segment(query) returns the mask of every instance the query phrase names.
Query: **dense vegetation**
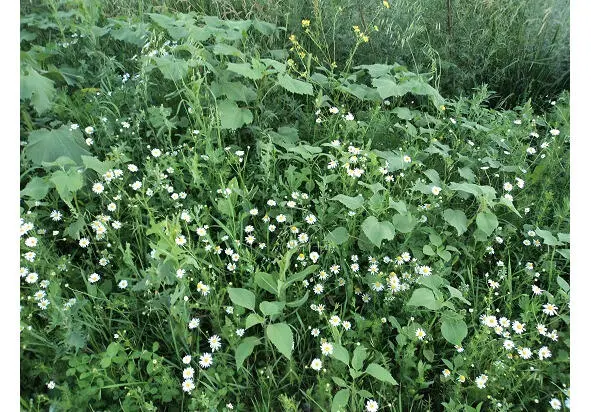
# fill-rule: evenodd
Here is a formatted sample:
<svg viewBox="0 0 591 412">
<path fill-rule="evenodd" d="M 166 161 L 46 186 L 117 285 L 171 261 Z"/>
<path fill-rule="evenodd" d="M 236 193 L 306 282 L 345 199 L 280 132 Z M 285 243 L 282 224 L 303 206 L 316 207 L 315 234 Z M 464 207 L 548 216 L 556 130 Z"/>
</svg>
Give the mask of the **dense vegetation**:
<svg viewBox="0 0 591 412">
<path fill-rule="evenodd" d="M 497 11 L 468 24 L 466 18 L 478 12 L 453 1 L 451 33 L 427 29 L 445 8 L 426 5 L 430 2 L 379 2 L 362 8 L 346 1 L 332 19 L 337 2 L 232 2 L 228 1 L 164 3 L 49 1 L 21 5 L 21 404 L 22 410 L 220 411 L 541 410 L 569 408 L 569 145 L 568 54 L 560 40 L 569 27 L 546 10 L 545 25 L 532 44 L 529 30 L 517 31 L 520 19 L 540 12 L 533 2 L 475 2 Z M 505 103 L 517 99 L 512 109 L 494 109 L 493 94 L 485 85 L 490 80 Z M 414 61 L 401 51 L 414 42 L 425 45 Z M 418 30 L 403 41 L 392 22 Z M 424 16 L 417 27 L 410 16 Z M 475 44 L 475 27 L 484 29 Z M 470 46 L 453 48 L 449 40 Z M 487 35 L 499 42 L 484 44 Z"/>
</svg>

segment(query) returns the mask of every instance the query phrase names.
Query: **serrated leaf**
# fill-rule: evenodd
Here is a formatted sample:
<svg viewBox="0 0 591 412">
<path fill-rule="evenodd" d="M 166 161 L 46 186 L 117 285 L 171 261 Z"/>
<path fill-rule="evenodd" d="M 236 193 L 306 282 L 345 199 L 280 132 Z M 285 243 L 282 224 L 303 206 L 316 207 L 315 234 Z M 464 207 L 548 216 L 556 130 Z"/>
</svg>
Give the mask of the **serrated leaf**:
<svg viewBox="0 0 591 412">
<path fill-rule="evenodd" d="M 290 92 L 298 94 L 313 95 L 313 88 L 312 84 L 292 78 L 292 77 L 285 73 L 278 75 L 278 84 Z"/>
<path fill-rule="evenodd" d="M 28 158 L 36 165 L 42 166 L 44 162 L 54 162 L 61 157 L 67 157 L 81 165 L 81 155 L 90 155 L 82 138 L 80 130 L 70 130 L 67 126 L 63 125 L 58 129 L 51 130 L 45 129 L 34 130 L 29 134 L 28 143 L 24 150 Z"/>
<path fill-rule="evenodd" d="M 375 363 L 370 363 L 364 372 L 383 382 L 388 383 L 392 385 L 399 385 L 387 369 Z"/>
<path fill-rule="evenodd" d="M 20 84 L 20 99 L 25 99 L 30 101 L 37 114 L 42 114 L 51 108 L 53 99 L 56 93 L 53 81 L 42 75 L 32 68 L 28 68 L 23 71 L 21 69 Z"/>
<path fill-rule="evenodd" d="M 278 323 L 267 326 L 266 331 L 268 337 L 271 342 L 279 351 L 282 354 L 289 359 L 291 359 L 292 349 L 294 341 L 292 332 L 290 328 L 287 324 L 283 323 Z"/>
<path fill-rule="evenodd" d="M 256 70 L 252 67 L 250 63 L 228 63 L 227 69 L 233 72 L 248 78 L 252 80 L 259 80 L 263 78 L 263 70 Z"/>
<path fill-rule="evenodd" d="M 255 297 L 254 293 L 246 289 L 240 288 L 228 288 L 228 293 L 231 300 L 234 304 L 251 310 L 255 310 Z"/>
<path fill-rule="evenodd" d="M 154 59 L 156 66 L 160 71 L 166 80 L 178 81 L 184 78 L 187 74 L 189 69 L 189 65 L 187 61 L 182 59 L 176 58 L 170 55 L 163 57 L 154 57 Z"/>
<path fill-rule="evenodd" d="M 568 282 L 561 277 L 559 275 L 557 278 L 557 282 L 558 284 L 564 292 L 568 293 L 570 291 L 570 287 L 568 283 Z"/>
<path fill-rule="evenodd" d="M 253 116 L 250 110 L 245 108 L 241 108 L 233 101 L 226 99 L 218 102 L 218 112 L 220 119 L 222 129 L 229 129 L 234 130 L 253 122 Z"/>
<path fill-rule="evenodd" d="M 235 351 L 235 356 L 236 368 L 240 369 L 244 362 L 252 353 L 256 345 L 261 343 L 259 338 L 255 337 L 247 337 L 239 344 Z"/>
<path fill-rule="evenodd" d="M 468 227 L 468 220 L 464 212 L 460 210 L 446 209 L 443 214 L 444 220 L 453 227 L 455 228 L 459 236 L 466 232 Z"/>
</svg>

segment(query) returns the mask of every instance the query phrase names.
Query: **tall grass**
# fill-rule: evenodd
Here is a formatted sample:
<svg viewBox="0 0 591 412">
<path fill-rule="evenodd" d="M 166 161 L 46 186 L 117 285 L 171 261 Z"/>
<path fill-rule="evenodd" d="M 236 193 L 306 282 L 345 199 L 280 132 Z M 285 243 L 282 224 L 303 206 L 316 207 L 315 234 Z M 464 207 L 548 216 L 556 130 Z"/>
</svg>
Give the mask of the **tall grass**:
<svg viewBox="0 0 591 412">
<path fill-rule="evenodd" d="M 436 83 L 447 96 L 470 95 L 474 88 L 484 84 L 497 93 L 490 102 L 499 106 L 511 106 L 527 98 L 542 98 L 555 96 L 569 87 L 570 74 L 569 65 L 569 0 L 391 0 L 387 9 L 381 1 L 333 0 L 326 1 L 306 0 L 105 0 L 99 4 L 88 0 L 78 1 L 100 8 L 106 16 L 125 16 L 139 18 L 146 12 L 195 12 L 233 19 L 256 18 L 287 27 L 286 40 L 289 33 L 302 34 L 301 19 L 312 19 L 312 25 L 322 26 L 329 49 L 334 50 L 337 64 L 342 68 L 356 40 L 351 29 L 354 24 L 371 34 L 371 39 L 358 50 L 354 63 L 365 64 L 398 62 L 416 71 L 432 73 Z M 31 0 L 20 0 L 24 12 L 36 3 Z M 314 21 L 314 16 L 322 16 L 323 22 Z"/>
</svg>

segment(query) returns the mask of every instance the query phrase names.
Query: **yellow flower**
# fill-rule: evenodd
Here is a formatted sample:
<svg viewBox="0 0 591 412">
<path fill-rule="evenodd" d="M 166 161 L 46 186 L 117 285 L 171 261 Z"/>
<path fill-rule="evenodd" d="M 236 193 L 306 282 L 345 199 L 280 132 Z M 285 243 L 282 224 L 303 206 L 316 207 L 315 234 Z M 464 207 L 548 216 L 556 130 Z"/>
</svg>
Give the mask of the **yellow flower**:
<svg viewBox="0 0 591 412">
<path fill-rule="evenodd" d="M 390 7 L 390 6 L 388 2 L 389 1 L 384 0 L 383 3 L 383 4 L 388 10 Z"/>
<path fill-rule="evenodd" d="M 292 35 L 290 35 L 289 39 L 291 42 L 295 42 L 296 41 L 296 37 L 293 33 Z"/>
<path fill-rule="evenodd" d="M 366 35 L 362 33 L 360 36 L 360 37 L 364 42 L 368 42 L 369 41 L 369 37 Z"/>
<path fill-rule="evenodd" d="M 446 107 L 443 105 L 442 106 L 441 104 L 440 109 L 444 111 L 446 110 Z"/>
<path fill-rule="evenodd" d="M 353 29 L 355 33 L 360 33 L 360 29 L 359 26 L 353 26 Z"/>
<path fill-rule="evenodd" d="M 308 28 L 310 25 L 310 20 L 305 19 L 301 21 L 302 27 L 304 28 Z"/>
</svg>

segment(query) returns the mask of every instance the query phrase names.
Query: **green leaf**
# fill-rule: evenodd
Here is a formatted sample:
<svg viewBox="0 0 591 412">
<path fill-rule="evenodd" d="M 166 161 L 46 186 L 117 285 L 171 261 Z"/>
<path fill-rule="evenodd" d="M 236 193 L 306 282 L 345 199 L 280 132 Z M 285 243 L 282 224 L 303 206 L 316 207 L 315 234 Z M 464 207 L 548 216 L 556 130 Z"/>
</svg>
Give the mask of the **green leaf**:
<svg viewBox="0 0 591 412">
<path fill-rule="evenodd" d="M 292 332 L 290 328 L 287 324 L 283 323 L 278 323 L 267 326 L 266 331 L 268 337 L 271 342 L 279 351 L 282 354 L 289 359 L 291 359 L 292 349 L 294 341 Z"/>
<path fill-rule="evenodd" d="M 433 293 L 430 289 L 424 288 L 418 288 L 413 291 L 411 298 L 407 301 L 406 305 L 411 306 L 422 306 L 428 309 L 433 310 L 439 310 L 442 306 L 441 302 L 437 301 Z"/>
<path fill-rule="evenodd" d="M 21 70 L 20 83 L 20 99 L 26 99 L 30 101 L 37 114 L 42 114 L 51 108 L 53 99 L 56 93 L 54 86 L 54 82 L 31 68 L 27 68 L 25 71 Z"/>
<path fill-rule="evenodd" d="M 368 365 L 365 371 L 366 373 L 383 382 L 389 383 L 392 385 L 399 385 L 396 381 L 392 376 L 388 370 L 377 364 L 372 363 Z"/>
<path fill-rule="evenodd" d="M 351 362 L 351 366 L 356 370 L 360 370 L 362 369 L 364 360 L 367 358 L 368 354 L 367 349 L 362 345 L 358 345 L 355 349 L 353 353 L 352 361 Z"/>
<path fill-rule="evenodd" d="M 409 213 L 399 214 L 393 216 L 392 221 L 393 227 L 398 231 L 402 233 L 410 233 L 414 228 L 417 222 L 417 221 L 413 215 Z"/>
<path fill-rule="evenodd" d="M 235 351 L 235 356 L 236 368 L 240 369 L 244 362 L 252 353 L 256 345 L 261 343 L 259 338 L 255 337 L 247 337 L 239 344 Z"/>
<path fill-rule="evenodd" d="M 442 319 L 441 328 L 441 332 L 443 337 L 449 342 L 455 345 L 460 346 L 462 341 L 467 335 L 467 326 L 463 319 L 448 318 Z"/>
<path fill-rule="evenodd" d="M 335 395 L 332 400 L 331 407 L 331 412 L 342 412 L 346 411 L 346 408 L 348 404 L 350 395 L 350 389 L 340 389 Z"/>
<path fill-rule="evenodd" d="M 468 300 L 464 298 L 462 292 L 455 288 L 449 285 L 446 285 L 447 288 L 450 293 L 450 297 L 452 298 L 456 298 L 465 303 L 468 305 L 472 305 L 471 304 Z"/>
<path fill-rule="evenodd" d="M 287 302 L 286 305 L 288 307 L 292 308 L 296 308 L 304 304 L 308 299 L 309 295 L 309 291 L 306 291 L 306 294 L 301 298 L 291 302 Z"/>
<path fill-rule="evenodd" d="M 42 129 L 35 130 L 30 133 L 28 139 L 28 143 L 24 150 L 28 158 L 36 165 L 41 166 L 45 162 L 55 162 L 58 158 L 66 156 L 74 161 L 78 164 L 82 163 L 81 155 L 90 155 L 85 146 L 80 130 L 70 130 L 69 127 L 63 125 L 58 129 L 50 130 Z"/>
<path fill-rule="evenodd" d="M 558 284 L 564 292 L 568 293 L 570 289 L 570 287 L 568 283 L 562 277 L 558 276 L 557 277 L 557 282 Z"/>
<path fill-rule="evenodd" d="M 499 222 L 495 214 L 488 211 L 479 212 L 476 218 L 477 227 L 481 230 L 488 236 L 490 236 L 498 226 Z"/>
<path fill-rule="evenodd" d="M 362 195 L 360 194 L 355 197 L 351 197 L 341 194 L 337 195 L 329 200 L 338 201 L 344 205 L 349 209 L 351 210 L 355 210 L 363 206 L 364 199 Z"/>
<path fill-rule="evenodd" d="M 298 94 L 313 95 L 313 88 L 312 84 L 292 78 L 292 77 L 285 73 L 278 75 L 278 84 L 290 92 Z"/>
<path fill-rule="evenodd" d="M 83 230 L 85 225 L 85 221 L 83 216 L 81 213 L 77 220 L 71 223 L 64 231 L 64 235 L 68 236 L 74 239 L 79 239 L 79 235 L 82 230 Z"/>
<path fill-rule="evenodd" d="M 254 293 L 246 289 L 240 288 L 228 288 L 229 297 L 234 304 L 251 310 L 255 310 L 255 297 Z"/>
<path fill-rule="evenodd" d="M 319 265 L 312 265 L 299 272 L 288 277 L 284 285 L 283 284 L 283 289 L 287 289 L 290 285 L 298 281 L 300 281 L 315 271 L 319 268 Z"/>
<path fill-rule="evenodd" d="M 333 352 L 331 355 L 333 358 L 338 360 L 342 362 L 346 365 L 348 366 L 349 362 L 349 355 L 347 350 L 342 346 L 338 344 L 334 344 L 333 347 Z"/>
<path fill-rule="evenodd" d="M 67 172 L 60 170 L 54 172 L 49 179 L 55 186 L 61 199 L 65 202 L 69 204 L 73 198 L 73 193 L 82 188 L 83 186 L 83 182 L 82 175 L 74 169 L 69 169 Z"/>
<path fill-rule="evenodd" d="M 278 291 L 277 282 L 274 277 L 270 274 L 262 272 L 256 272 L 254 278 L 255 284 L 261 288 L 275 295 L 278 295 Z"/>
<path fill-rule="evenodd" d="M 380 247 L 383 240 L 392 240 L 395 235 L 395 229 L 392 223 L 385 221 L 381 222 L 377 220 L 374 216 L 368 216 L 364 221 L 361 226 L 363 232 L 367 237 L 375 246 Z"/>
<path fill-rule="evenodd" d="M 221 123 L 221 128 L 234 130 L 253 122 L 253 116 L 250 110 L 245 108 L 241 108 L 233 101 L 227 99 L 218 102 L 218 112 Z"/>
<path fill-rule="evenodd" d="M 263 301 L 259 304 L 259 308 L 261 311 L 265 316 L 269 316 L 281 314 L 285 306 L 285 302 L 281 302 L 275 301 L 271 302 L 267 301 Z"/>
<path fill-rule="evenodd" d="M 349 235 L 347 229 L 341 226 L 342 227 L 338 227 L 330 232 L 326 235 L 325 240 L 328 242 L 333 242 L 337 244 L 338 245 L 340 245 L 344 243 L 349 239 Z"/>
<path fill-rule="evenodd" d="M 346 381 L 338 377 L 334 376 L 333 375 L 332 379 L 337 385 L 343 388 L 347 388 L 348 385 L 347 385 Z"/>
<path fill-rule="evenodd" d="M 404 95 L 407 91 L 402 87 L 392 78 L 378 78 L 372 80 L 372 84 L 377 90 L 379 94 L 382 99 L 386 99 L 390 97 L 399 97 Z"/>
<path fill-rule="evenodd" d="M 463 234 L 467 230 L 468 226 L 468 220 L 464 212 L 460 210 L 446 209 L 443 214 L 445 221 L 450 225 L 455 228 L 459 236 Z"/>
<path fill-rule="evenodd" d="M 245 329 L 249 329 L 251 327 L 257 324 L 261 324 L 264 323 L 264 318 L 259 315 L 255 313 L 252 313 L 247 316 L 245 323 Z"/>
<path fill-rule="evenodd" d="M 95 157 L 87 156 L 81 156 L 83 164 L 87 169 L 91 169 L 97 172 L 101 176 L 105 173 L 112 168 L 112 162 L 106 161 L 102 162 Z"/>
<path fill-rule="evenodd" d="M 34 200 L 42 200 L 47 194 L 51 186 L 44 179 L 37 177 L 33 177 L 28 183 L 22 191 L 20 192 L 21 196 L 26 196 Z"/>
<path fill-rule="evenodd" d="M 551 246 L 559 246 L 564 244 L 558 240 L 550 231 L 544 230 L 538 228 L 535 232 L 538 236 L 542 237 L 544 245 L 545 244 Z"/>
<path fill-rule="evenodd" d="M 433 249 L 430 245 L 424 245 L 423 248 L 423 253 L 428 256 L 432 256 L 435 255 L 435 251 Z"/>
<path fill-rule="evenodd" d="M 154 59 L 156 66 L 161 72 L 165 79 L 175 81 L 179 81 L 187 75 L 189 68 L 188 62 L 182 59 L 178 59 L 171 55 L 161 57 L 154 57 Z"/>
<path fill-rule="evenodd" d="M 228 63 L 227 69 L 233 72 L 248 78 L 252 80 L 259 80 L 263 78 L 263 70 L 256 70 L 252 67 L 250 63 Z"/>
</svg>

